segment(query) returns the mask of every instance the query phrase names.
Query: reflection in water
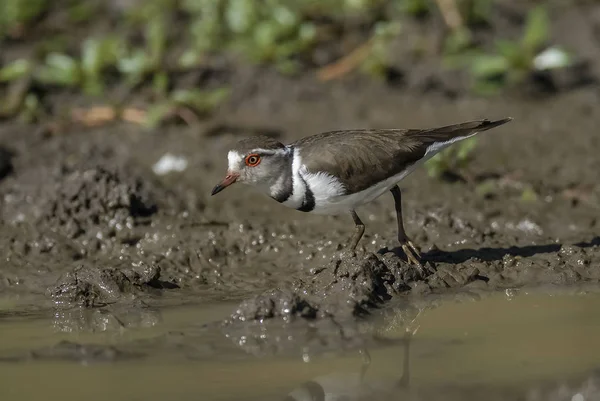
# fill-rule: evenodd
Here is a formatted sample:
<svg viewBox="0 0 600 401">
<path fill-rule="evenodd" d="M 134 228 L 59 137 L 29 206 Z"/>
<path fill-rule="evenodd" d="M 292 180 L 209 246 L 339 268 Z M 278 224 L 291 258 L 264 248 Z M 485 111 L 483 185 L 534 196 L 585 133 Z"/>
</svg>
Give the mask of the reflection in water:
<svg viewBox="0 0 600 401">
<path fill-rule="evenodd" d="M 407 330 L 403 341 L 402 372 L 397 379 L 385 382 L 379 381 L 367 381 L 365 376 L 371 363 L 371 358 L 367 349 L 360 349 L 363 356 L 363 363 L 359 372 L 354 374 L 335 373 L 316 377 L 306 382 L 289 393 L 282 401 L 332 401 L 336 400 L 343 401 L 380 400 L 386 399 L 392 396 L 396 397 L 408 388 L 410 376 L 410 340 L 416 331 Z"/>
<path fill-rule="evenodd" d="M 600 397 L 599 383 L 600 351 L 599 292 L 578 290 L 569 291 L 529 292 L 525 290 L 492 294 L 409 298 L 366 319 L 340 322 L 329 319 L 285 323 L 275 320 L 245 324 L 219 324 L 236 305 L 226 304 L 161 308 L 160 312 L 145 306 L 96 309 L 75 309 L 44 317 L 5 313 L 0 319 L 0 401 L 57 398 L 66 401 L 128 401 L 134 399 L 149 401 L 248 401 L 290 400 L 401 401 L 507 401 L 594 401 Z"/>
<path fill-rule="evenodd" d="M 66 309 L 55 309 L 53 317 L 53 326 L 56 331 L 68 333 L 75 332 L 118 332 L 123 329 L 134 328 L 148 328 L 153 327 L 160 323 L 160 312 L 156 309 L 147 307 L 144 305 L 129 305 L 125 306 L 112 306 L 100 308 L 91 308 L 77 307 Z"/>
<path fill-rule="evenodd" d="M 429 299 L 405 300 L 393 306 L 389 306 L 374 317 L 362 320 L 351 319 L 342 321 L 331 318 L 325 318 L 313 321 L 301 319 L 286 321 L 276 319 L 259 322 L 242 323 L 236 321 L 225 324 L 221 329 L 226 338 L 230 339 L 234 346 L 251 355 L 259 357 L 274 356 L 299 356 L 306 362 L 326 352 L 363 349 L 371 347 L 387 347 L 397 345 L 396 337 L 405 330 L 415 331 L 419 316 L 425 311 L 443 304 L 442 300 L 435 298 Z"/>
</svg>

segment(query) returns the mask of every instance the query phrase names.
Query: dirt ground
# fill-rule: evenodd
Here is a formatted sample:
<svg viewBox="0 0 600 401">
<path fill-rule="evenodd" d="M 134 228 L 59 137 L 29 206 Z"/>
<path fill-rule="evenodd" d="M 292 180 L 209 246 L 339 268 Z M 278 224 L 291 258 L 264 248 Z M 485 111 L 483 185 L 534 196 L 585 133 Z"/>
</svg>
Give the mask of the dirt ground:
<svg viewBox="0 0 600 401">
<path fill-rule="evenodd" d="M 219 77 L 232 87 L 232 97 L 212 118 L 195 127 L 173 125 L 149 132 L 135 125 L 115 124 L 93 129 L 67 125 L 55 131 L 10 121 L 0 122 L 0 182 L 1 202 L 0 251 L 5 258 L 0 273 L 0 291 L 27 298 L 24 310 L 73 307 L 139 307 L 194 302 L 233 300 L 241 302 L 229 321 L 298 316 L 309 318 L 358 316 L 395 298 L 444 291 L 483 291 L 544 284 L 567 285 L 600 280 L 600 185 L 599 86 L 594 82 L 600 68 L 600 50 L 593 36 L 599 25 L 593 14 L 584 15 L 576 8 L 555 23 L 556 32 L 570 32 L 562 39 L 589 62 L 584 85 L 564 84 L 579 80 L 555 75 L 554 93 L 526 90 L 484 99 L 455 88 L 453 75 L 424 66 L 418 67 L 399 61 L 406 73 L 402 83 L 378 82 L 353 76 L 333 83 L 320 83 L 310 74 L 288 79 L 266 68 L 240 66 Z M 406 230 L 423 251 L 424 269 L 410 266 L 396 248 L 395 214 L 391 194 L 358 211 L 367 229 L 356 255 L 340 254 L 354 227 L 350 216 L 330 217 L 314 216 L 290 210 L 240 184 L 212 198 L 209 192 L 225 173 L 227 148 L 244 136 L 265 132 L 285 142 L 323 131 L 354 128 L 424 128 L 483 118 L 514 117 L 510 124 L 482 134 L 473 160 L 457 180 L 430 179 L 423 167 L 402 182 Z M 187 170 L 158 177 L 151 168 L 166 153 L 182 156 L 188 160 Z"/>
</svg>

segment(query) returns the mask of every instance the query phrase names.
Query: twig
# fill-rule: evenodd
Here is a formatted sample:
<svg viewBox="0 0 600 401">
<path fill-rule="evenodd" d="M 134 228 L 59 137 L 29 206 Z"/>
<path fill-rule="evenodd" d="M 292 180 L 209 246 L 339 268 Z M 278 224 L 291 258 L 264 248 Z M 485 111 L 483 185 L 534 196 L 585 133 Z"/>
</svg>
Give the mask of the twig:
<svg viewBox="0 0 600 401">
<path fill-rule="evenodd" d="M 197 125 L 199 121 L 198 117 L 195 112 L 191 109 L 187 107 L 179 106 L 180 107 L 176 107 L 175 112 L 174 110 L 175 115 L 179 116 L 188 126 L 192 126 Z"/>
<path fill-rule="evenodd" d="M 327 81 L 339 78 L 347 74 L 360 65 L 368 56 L 372 46 L 372 40 L 369 40 L 358 47 L 348 54 L 333 63 L 320 68 L 317 72 L 317 78 L 322 81 Z"/>
<path fill-rule="evenodd" d="M 116 108 L 109 106 L 95 106 L 87 109 L 81 108 L 72 109 L 71 116 L 72 120 L 92 127 L 103 125 L 121 119 L 119 120 L 137 124 L 144 124 L 146 117 L 146 111 L 134 108 L 126 108 L 120 114 Z"/>
<path fill-rule="evenodd" d="M 127 108 L 122 111 L 121 118 L 124 121 L 141 125 L 145 123 L 147 116 L 147 114 L 145 110 L 138 109 L 134 108 Z"/>
<path fill-rule="evenodd" d="M 453 31 L 463 26 L 463 20 L 460 12 L 455 0 L 436 0 L 445 22 L 449 28 Z"/>
</svg>

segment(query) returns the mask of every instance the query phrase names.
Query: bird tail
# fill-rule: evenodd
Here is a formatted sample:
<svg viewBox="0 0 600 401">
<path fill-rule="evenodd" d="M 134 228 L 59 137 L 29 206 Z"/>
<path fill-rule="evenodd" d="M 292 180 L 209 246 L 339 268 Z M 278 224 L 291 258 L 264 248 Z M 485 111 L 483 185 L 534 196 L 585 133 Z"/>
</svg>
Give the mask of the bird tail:
<svg viewBox="0 0 600 401">
<path fill-rule="evenodd" d="M 471 137 L 479 133 L 502 125 L 512 120 L 509 116 L 508 118 L 493 121 L 487 120 L 479 120 L 441 127 L 423 130 L 412 130 L 407 132 L 407 136 L 412 136 L 412 138 L 424 152 L 424 154 L 421 160 L 423 162 L 427 160 L 454 143 L 458 142 Z"/>
<path fill-rule="evenodd" d="M 453 142 L 467 138 L 481 132 L 486 131 L 512 121 L 512 117 L 508 117 L 499 120 L 491 121 L 487 119 L 473 121 L 441 127 L 423 130 L 414 130 L 414 136 L 419 138 L 423 142 L 431 144 L 439 142 Z"/>
<path fill-rule="evenodd" d="M 464 127 L 473 131 L 480 132 L 488 130 L 499 126 L 507 123 L 513 120 L 512 116 L 498 120 L 492 121 L 487 119 L 461 124 L 458 126 L 465 125 L 473 125 L 470 127 Z"/>
</svg>

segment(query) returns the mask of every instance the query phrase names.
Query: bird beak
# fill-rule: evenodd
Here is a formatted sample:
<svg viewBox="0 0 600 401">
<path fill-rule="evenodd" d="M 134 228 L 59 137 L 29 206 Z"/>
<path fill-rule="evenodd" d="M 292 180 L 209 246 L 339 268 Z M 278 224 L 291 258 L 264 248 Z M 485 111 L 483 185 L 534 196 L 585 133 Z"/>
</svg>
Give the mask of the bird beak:
<svg viewBox="0 0 600 401">
<path fill-rule="evenodd" d="M 227 187 L 236 182 L 236 181 L 239 177 L 239 173 L 233 173 L 229 172 L 226 176 L 221 182 L 214 187 L 211 193 L 211 197 L 212 196 L 220 192 Z"/>
</svg>

